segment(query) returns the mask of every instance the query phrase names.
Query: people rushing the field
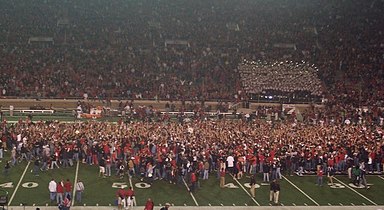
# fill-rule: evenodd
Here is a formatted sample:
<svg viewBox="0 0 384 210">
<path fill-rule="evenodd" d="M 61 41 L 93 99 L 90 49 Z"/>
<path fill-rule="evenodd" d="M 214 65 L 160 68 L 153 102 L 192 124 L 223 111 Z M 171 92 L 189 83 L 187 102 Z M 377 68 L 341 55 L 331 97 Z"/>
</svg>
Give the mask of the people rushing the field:
<svg viewBox="0 0 384 210">
<path fill-rule="evenodd" d="M 57 185 L 56 190 L 56 198 L 57 204 L 61 204 L 63 202 L 64 198 L 64 190 L 65 192 L 63 180 L 62 180 L 55 183 L 57 183 L 56 187 Z"/>
<path fill-rule="evenodd" d="M 170 206 L 170 203 L 167 202 L 162 208 L 159 209 L 161 210 L 168 210 Z"/>
<path fill-rule="evenodd" d="M 71 202 L 71 197 L 68 195 L 63 199 L 62 203 L 59 204 L 59 209 L 62 210 L 70 210 Z"/>
<path fill-rule="evenodd" d="M 132 188 L 133 187 L 129 187 L 127 190 L 126 189 L 124 193 L 125 199 L 125 204 L 126 202 L 125 208 L 126 208 L 130 209 L 129 208 L 133 207 L 134 204 L 135 206 L 135 197 L 134 199 L 135 194 Z"/>
<path fill-rule="evenodd" d="M 274 205 L 278 205 L 279 203 L 280 189 L 280 185 L 278 181 L 279 180 L 274 179 L 270 184 L 270 193 L 269 197 L 270 203 Z"/>
<path fill-rule="evenodd" d="M 5 176 L 8 176 L 10 171 L 11 166 L 11 162 L 9 161 L 7 161 L 4 166 L 4 171 L 3 172 Z"/>
<path fill-rule="evenodd" d="M 50 202 L 52 203 L 56 201 L 57 189 L 57 184 L 55 180 L 54 179 L 50 179 L 52 180 L 49 183 L 48 188 L 50 195 Z"/>
<path fill-rule="evenodd" d="M 151 198 L 148 198 L 145 205 L 144 210 L 153 210 L 154 208 L 154 203 Z"/>
<path fill-rule="evenodd" d="M 125 194 L 124 186 L 121 186 L 121 188 L 117 190 L 116 194 L 117 200 L 118 209 L 121 210 L 124 208 L 125 208 L 126 205 Z"/>
<path fill-rule="evenodd" d="M 76 202 L 78 203 L 82 203 L 82 196 L 84 192 L 85 188 L 84 184 L 81 179 L 78 179 L 78 180 L 75 187 L 76 193 Z"/>
<path fill-rule="evenodd" d="M 250 192 L 252 197 L 255 198 L 256 194 L 256 177 L 254 173 L 252 176 L 251 174 L 250 181 Z"/>
<path fill-rule="evenodd" d="M 68 178 L 63 184 L 65 192 L 64 195 L 65 199 L 68 195 L 72 200 L 72 188 L 73 188 L 72 184 Z"/>
<path fill-rule="evenodd" d="M 316 184 L 319 186 L 323 186 L 323 178 L 324 172 L 322 166 L 320 166 L 317 170 L 317 179 Z"/>
</svg>

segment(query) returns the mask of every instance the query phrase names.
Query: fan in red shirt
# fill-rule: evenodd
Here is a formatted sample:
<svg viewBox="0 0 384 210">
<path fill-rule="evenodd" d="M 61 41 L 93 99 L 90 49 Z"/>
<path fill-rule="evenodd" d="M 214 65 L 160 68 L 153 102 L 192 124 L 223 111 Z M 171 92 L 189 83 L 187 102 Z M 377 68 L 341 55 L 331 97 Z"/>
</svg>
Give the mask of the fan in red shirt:
<svg viewBox="0 0 384 210">
<path fill-rule="evenodd" d="M 133 206 L 134 198 L 134 190 L 133 192 L 132 187 L 129 187 L 128 190 L 124 191 L 124 195 L 126 200 L 127 206 L 128 207 L 129 207 Z"/>
<path fill-rule="evenodd" d="M 148 198 L 147 202 L 146 202 L 144 210 L 153 210 L 154 208 L 154 202 L 150 199 L 152 198 Z"/>
<path fill-rule="evenodd" d="M 57 182 L 57 189 L 56 187 L 57 196 L 56 194 L 57 203 L 60 204 L 63 202 L 63 196 L 64 192 L 63 181 L 59 181 L 61 182 Z"/>
<path fill-rule="evenodd" d="M 124 186 L 121 186 L 121 189 L 117 190 L 116 194 L 117 198 L 118 209 L 120 210 L 123 209 L 124 205 L 125 207 L 125 193 Z"/>
<path fill-rule="evenodd" d="M 72 189 L 72 185 L 70 181 L 69 180 L 68 178 L 64 184 L 64 187 L 65 191 L 64 198 L 66 198 L 69 194 L 70 198 L 72 198 L 72 194 L 71 193 Z"/>
</svg>

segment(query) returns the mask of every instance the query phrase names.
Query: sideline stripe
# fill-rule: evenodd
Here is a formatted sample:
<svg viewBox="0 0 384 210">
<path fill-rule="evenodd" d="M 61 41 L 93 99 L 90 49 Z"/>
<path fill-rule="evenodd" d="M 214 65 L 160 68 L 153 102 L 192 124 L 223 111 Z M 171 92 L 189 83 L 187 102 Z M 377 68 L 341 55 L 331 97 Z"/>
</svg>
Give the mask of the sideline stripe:
<svg viewBox="0 0 384 210">
<path fill-rule="evenodd" d="M 245 192 L 249 195 L 247 196 L 250 196 L 251 198 L 255 203 L 256 204 L 259 206 L 261 205 L 254 199 L 256 198 L 253 198 L 252 196 L 243 186 L 231 173 L 230 175 L 233 179 L 234 180 L 235 180 L 244 191 Z"/>
<path fill-rule="evenodd" d="M 132 186 L 132 191 L 134 191 L 134 188 L 132 183 L 132 179 L 133 178 L 129 177 L 129 181 L 131 188 Z M 137 206 L 136 199 L 136 193 L 133 198 L 134 204 L 134 206 Z"/>
<path fill-rule="evenodd" d="M 80 160 L 78 160 L 77 163 L 76 169 L 75 178 L 73 186 L 73 190 L 72 197 L 71 206 L 74 206 L 76 193 L 76 187 L 78 179 L 78 175 L 79 165 Z"/>
<path fill-rule="evenodd" d="M 377 205 L 377 204 L 368 198 L 357 191 L 349 186 L 349 185 L 346 184 L 337 178 L 335 176 L 334 179 L 348 188 L 352 191 L 359 195 L 363 198 L 365 199 L 374 205 L 378 206 Z"/>
<path fill-rule="evenodd" d="M 197 201 L 192 192 L 190 192 L 190 188 L 188 186 L 183 176 L 183 180 L 185 187 L 186 185 L 187 190 L 191 193 L 190 194 L 196 205 L 196 206 L 200 206 L 199 205 L 197 202 Z"/>
<path fill-rule="evenodd" d="M 378 176 L 379 178 L 383 180 L 384 180 L 384 177 L 379 175 Z"/>
<path fill-rule="evenodd" d="M 25 175 L 27 170 L 28 170 L 30 163 L 30 161 L 28 161 L 28 163 L 18 183 L 8 203 L 10 207 L 10 203 L 11 204 L 18 189 Z"/>
<path fill-rule="evenodd" d="M 288 179 L 283 175 L 282 176 L 283 178 L 294 187 L 304 195 L 310 200 L 318 206 L 320 206 L 317 202 L 302 190 Z"/>
</svg>

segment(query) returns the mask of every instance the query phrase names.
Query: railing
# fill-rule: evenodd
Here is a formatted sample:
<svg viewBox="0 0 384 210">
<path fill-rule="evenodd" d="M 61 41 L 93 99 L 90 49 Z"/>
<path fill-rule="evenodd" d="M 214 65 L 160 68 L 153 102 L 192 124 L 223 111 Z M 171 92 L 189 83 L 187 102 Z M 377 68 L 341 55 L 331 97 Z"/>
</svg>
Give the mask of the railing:
<svg viewBox="0 0 384 210">
<path fill-rule="evenodd" d="M 55 113 L 55 110 L 38 110 L 24 109 L 26 110 L 22 109 L 24 110 L 13 110 L 13 114 L 14 113 L 32 114 L 38 113 L 39 114 L 51 114 Z M 6 110 L 0 110 L 3 112 L 12 112 L 8 109 Z"/>
</svg>

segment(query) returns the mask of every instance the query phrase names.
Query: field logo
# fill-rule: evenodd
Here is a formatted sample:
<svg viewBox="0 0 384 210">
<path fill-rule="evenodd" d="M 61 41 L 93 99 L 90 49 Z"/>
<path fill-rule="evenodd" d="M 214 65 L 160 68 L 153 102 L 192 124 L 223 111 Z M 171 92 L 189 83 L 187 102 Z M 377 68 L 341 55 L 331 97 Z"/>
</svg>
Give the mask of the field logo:
<svg viewBox="0 0 384 210">
<path fill-rule="evenodd" d="M 121 188 L 125 188 L 129 186 L 124 182 L 115 182 L 112 184 L 112 188 L 116 188 L 120 189 Z"/>
<path fill-rule="evenodd" d="M 39 184 L 35 182 L 26 182 L 21 185 L 21 186 L 25 188 L 35 188 L 39 186 Z M 3 188 L 12 188 L 14 187 L 13 182 L 8 182 L 6 183 L 0 184 L 0 187 Z"/>
<path fill-rule="evenodd" d="M 343 184 L 337 183 L 333 184 L 333 186 L 330 182 L 328 185 L 328 186 L 333 189 L 342 189 L 346 187 L 342 185 Z"/>
<path fill-rule="evenodd" d="M 245 183 L 244 186 L 248 188 L 252 188 L 251 187 L 250 183 Z M 255 184 L 255 188 L 260 188 L 261 186 L 259 184 Z"/>
<path fill-rule="evenodd" d="M 224 185 L 224 187 L 232 189 L 235 189 L 240 188 L 232 183 L 228 183 Z"/>
<path fill-rule="evenodd" d="M 353 183 L 349 183 L 349 186 L 356 189 L 365 189 L 365 186 L 362 184 L 361 184 L 358 186 L 357 186 Z M 374 184 L 367 184 L 367 188 L 369 188 Z"/>
<path fill-rule="evenodd" d="M 38 183 L 32 182 L 25 182 L 27 183 L 23 183 L 22 186 L 22 187 L 27 188 L 34 188 L 38 187 Z"/>
<path fill-rule="evenodd" d="M 13 182 L 9 182 L 1 184 L 0 183 L 0 187 L 3 188 L 13 188 L 14 186 L 13 187 Z"/>
<path fill-rule="evenodd" d="M 139 182 L 135 184 L 136 189 L 137 188 L 144 189 L 150 188 L 152 186 L 150 184 L 143 182 Z"/>
</svg>

